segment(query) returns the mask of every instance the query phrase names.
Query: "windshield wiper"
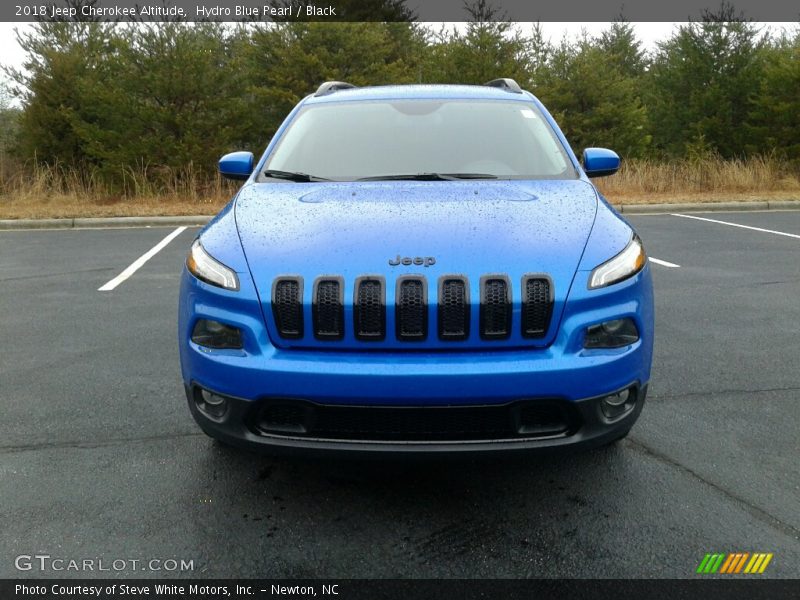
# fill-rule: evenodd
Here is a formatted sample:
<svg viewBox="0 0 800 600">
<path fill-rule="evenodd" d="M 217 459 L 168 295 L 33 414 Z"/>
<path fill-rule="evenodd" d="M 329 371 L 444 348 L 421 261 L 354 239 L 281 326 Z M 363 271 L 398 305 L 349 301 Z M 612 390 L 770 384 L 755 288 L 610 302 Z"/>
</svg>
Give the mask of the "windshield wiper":
<svg viewBox="0 0 800 600">
<path fill-rule="evenodd" d="M 328 179 L 300 172 L 283 171 L 281 170 L 267 169 L 261 173 L 266 177 L 278 179 L 282 179 L 298 182 L 331 181 Z"/>
<path fill-rule="evenodd" d="M 497 179 L 496 175 L 480 173 L 441 173 L 431 172 L 429 173 L 403 174 L 363 177 L 358 179 L 358 181 L 378 181 L 401 180 L 428 181 L 447 181 L 465 179 Z"/>
</svg>

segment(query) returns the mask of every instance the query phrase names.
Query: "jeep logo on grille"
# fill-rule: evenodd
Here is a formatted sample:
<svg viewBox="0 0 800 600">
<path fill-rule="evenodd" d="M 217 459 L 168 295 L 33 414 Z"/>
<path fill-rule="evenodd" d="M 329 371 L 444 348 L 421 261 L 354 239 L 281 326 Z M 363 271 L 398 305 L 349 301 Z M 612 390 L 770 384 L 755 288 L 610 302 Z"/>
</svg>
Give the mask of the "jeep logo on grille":
<svg viewBox="0 0 800 600">
<path fill-rule="evenodd" d="M 398 254 L 396 258 L 388 261 L 390 266 L 407 265 L 405 266 L 414 265 L 428 267 L 434 265 L 436 261 L 434 257 L 402 257 Z"/>
</svg>

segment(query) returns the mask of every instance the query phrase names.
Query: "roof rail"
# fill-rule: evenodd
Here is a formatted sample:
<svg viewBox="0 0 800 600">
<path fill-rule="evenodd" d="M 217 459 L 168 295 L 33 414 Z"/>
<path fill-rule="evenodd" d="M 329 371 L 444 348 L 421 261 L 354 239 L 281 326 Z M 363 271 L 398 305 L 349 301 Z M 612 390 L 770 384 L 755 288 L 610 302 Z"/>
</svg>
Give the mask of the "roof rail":
<svg viewBox="0 0 800 600">
<path fill-rule="evenodd" d="M 521 94 L 522 90 L 519 85 L 514 79 L 508 78 L 499 78 L 488 82 L 483 85 L 493 87 L 499 88 L 512 93 L 517 93 Z"/>
<path fill-rule="evenodd" d="M 314 95 L 315 97 L 327 95 L 339 90 L 349 89 L 358 87 L 354 85 L 349 83 L 338 81 L 328 81 L 321 84 Z"/>
</svg>

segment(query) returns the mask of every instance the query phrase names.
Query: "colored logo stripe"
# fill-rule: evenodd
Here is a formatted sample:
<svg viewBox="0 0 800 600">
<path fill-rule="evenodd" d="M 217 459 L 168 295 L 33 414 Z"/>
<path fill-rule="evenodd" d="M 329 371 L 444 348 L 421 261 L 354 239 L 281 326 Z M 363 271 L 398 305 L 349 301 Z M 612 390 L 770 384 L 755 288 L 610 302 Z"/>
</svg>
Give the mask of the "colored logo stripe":
<svg viewBox="0 0 800 600">
<path fill-rule="evenodd" d="M 706 554 L 704 558 L 701 562 L 697 570 L 697 573 L 716 573 L 725 557 L 725 554 Z"/>
<path fill-rule="evenodd" d="M 722 567 L 720 571 L 722 573 L 727 573 L 731 567 L 731 565 L 735 563 L 736 554 L 729 554 Z"/>
<path fill-rule="evenodd" d="M 739 573 L 744 566 L 745 562 L 749 557 L 749 553 L 730 553 L 728 557 L 719 573 Z"/>
<path fill-rule="evenodd" d="M 773 556 L 773 553 L 764 554 L 758 553 L 754 554 L 744 571 L 746 573 L 763 573 Z"/>
<path fill-rule="evenodd" d="M 759 574 L 764 572 L 767 566 L 772 559 L 773 553 L 755 553 L 739 552 L 726 554 L 710 553 L 705 554 L 696 571 L 697 573 L 708 574 L 720 573 L 721 574 L 737 574 L 741 573 L 750 574 Z"/>
</svg>

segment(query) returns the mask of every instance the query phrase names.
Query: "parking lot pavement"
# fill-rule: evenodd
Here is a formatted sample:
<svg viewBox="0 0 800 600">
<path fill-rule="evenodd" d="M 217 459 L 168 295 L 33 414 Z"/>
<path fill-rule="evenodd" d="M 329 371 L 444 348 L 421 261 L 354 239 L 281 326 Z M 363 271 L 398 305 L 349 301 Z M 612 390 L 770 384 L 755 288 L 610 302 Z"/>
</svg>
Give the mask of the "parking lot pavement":
<svg viewBox="0 0 800 600">
<path fill-rule="evenodd" d="M 176 228 L 0 232 L 0 333 L 4 342 L 0 373 L 0 478 L 0 576 L 81 576 L 93 573 L 15 571 L 14 556 L 41 553 L 64 559 L 192 559 L 194 571 L 139 571 L 127 563 L 121 574 L 145 576 L 378 577 L 690 577 L 706 552 L 772 552 L 775 556 L 764 576 L 800 577 L 800 347 L 800 239 L 723 224 L 668 215 L 631 216 L 651 256 L 681 267 L 653 265 L 657 303 L 657 335 L 653 379 L 645 411 L 629 438 L 618 446 L 581 454 L 496 461 L 353 463 L 276 459 L 223 448 L 199 433 L 189 415 L 181 389 L 176 342 L 177 275 L 196 229 L 181 231 L 112 291 L 97 291 L 172 233 Z M 749 227 L 800 235 L 800 211 L 697 215 Z"/>
</svg>

